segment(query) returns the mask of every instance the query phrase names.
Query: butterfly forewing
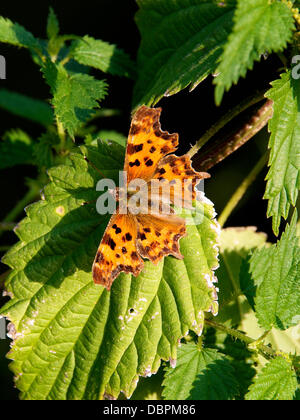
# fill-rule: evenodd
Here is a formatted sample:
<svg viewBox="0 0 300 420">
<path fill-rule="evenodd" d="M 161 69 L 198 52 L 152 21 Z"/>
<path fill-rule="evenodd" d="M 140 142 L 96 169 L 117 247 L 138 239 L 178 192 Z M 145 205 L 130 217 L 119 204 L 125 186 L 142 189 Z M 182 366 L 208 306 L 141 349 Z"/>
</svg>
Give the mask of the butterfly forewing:
<svg viewBox="0 0 300 420">
<path fill-rule="evenodd" d="M 161 112 L 161 108 L 149 108 L 143 105 L 135 114 L 132 121 L 128 139 L 124 169 L 127 173 L 127 179 L 129 183 L 132 179 L 140 178 L 147 181 L 152 178 L 159 162 L 166 155 L 175 151 L 178 145 L 178 134 L 170 134 L 161 130 L 159 119 Z"/>
<path fill-rule="evenodd" d="M 137 276 L 143 268 L 143 261 L 137 251 L 136 243 L 137 239 L 138 227 L 136 219 L 129 214 L 127 215 L 116 214 L 113 215 L 105 232 L 97 252 L 93 265 L 93 278 L 95 283 L 103 285 L 109 290 L 115 278 L 122 272 L 131 273 Z"/>
</svg>

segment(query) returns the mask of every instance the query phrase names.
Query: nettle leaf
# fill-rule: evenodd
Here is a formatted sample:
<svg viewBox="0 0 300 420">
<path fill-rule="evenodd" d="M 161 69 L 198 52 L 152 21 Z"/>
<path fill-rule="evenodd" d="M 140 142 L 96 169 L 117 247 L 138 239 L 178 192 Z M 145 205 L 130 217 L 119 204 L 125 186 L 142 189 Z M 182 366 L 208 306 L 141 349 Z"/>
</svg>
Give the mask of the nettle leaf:
<svg viewBox="0 0 300 420">
<path fill-rule="evenodd" d="M 293 400 L 297 400 L 300 401 L 300 388 L 298 385 L 298 389 L 297 389 Z"/>
<path fill-rule="evenodd" d="M 260 325 L 266 330 L 270 330 L 273 326 L 279 329 L 284 330 L 299 323 L 300 303 L 300 249 L 296 232 L 297 211 L 295 212 L 292 222 L 286 229 L 278 243 L 269 248 L 264 248 L 255 252 L 250 261 L 250 271 L 255 284 L 257 288 L 256 292 L 255 303 L 256 314 Z"/>
<path fill-rule="evenodd" d="M 231 365 L 234 369 L 234 375 L 238 382 L 238 392 L 235 396 L 235 399 L 239 400 L 243 400 L 251 384 L 256 373 L 255 362 L 253 359 L 253 355 L 245 343 L 228 335 L 223 332 L 214 330 L 211 328 L 206 331 L 205 342 L 206 347 L 211 347 L 215 348 L 228 358 L 230 361 Z"/>
<path fill-rule="evenodd" d="M 246 400 L 292 400 L 297 389 L 297 378 L 291 362 L 286 359 L 278 357 L 269 362 L 262 370 L 260 374 L 256 378 L 250 388 L 249 392 L 246 396 Z"/>
<path fill-rule="evenodd" d="M 7 43 L 11 44 L 16 46 L 23 47 L 35 50 L 40 50 L 40 45 L 37 39 L 28 31 L 22 26 L 16 23 L 14 23 L 10 20 L 1 16 L 0 17 L 0 42 Z"/>
<path fill-rule="evenodd" d="M 96 145 L 98 140 L 99 139 L 105 141 L 112 141 L 121 145 L 125 147 L 127 140 L 127 138 L 122 134 L 118 132 L 111 130 L 102 130 L 98 132 L 88 135 L 85 139 L 85 144 L 91 145 L 90 144 Z"/>
<path fill-rule="evenodd" d="M 251 275 L 250 270 L 250 263 L 251 255 L 249 254 L 246 259 L 243 260 L 241 265 L 239 278 L 240 282 L 240 286 L 241 290 L 246 297 L 248 302 L 250 305 L 253 311 L 255 311 L 255 303 L 254 299 L 256 295 L 256 291 L 257 287 L 254 282 Z"/>
<path fill-rule="evenodd" d="M 106 95 L 107 91 L 107 84 L 101 80 L 97 80 L 86 74 L 68 72 L 62 65 L 53 63 L 48 61 L 43 69 L 46 80 L 50 87 L 53 97 L 52 103 L 57 117 L 72 138 L 77 129 L 90 118 L 94 111 L 94 109 L 99 107 L 98 101 L 102 100 Z"/>
<path fill-rule="evenodd" d="M 178 360 L 175 368 L 170 367 L 166 369 L 165 378 L 163 382 L 164 389 L 163 394 L 164 399 L 169 400 L 231 400 L 238 392 L 238 383 L 234 376 L 234 370 L 229 361 L 226 357 L 220 354 L 217 350 L 201 348 L 194 343 L 182 344 L 178 351 Z"/>
<path fill-rule="evenodd" d="M 58 145 L 59 143 L 59 139 L 56 133 L 46 132 L 41 135 L 37 142 L 34 146 L 34 155 L 36 163 L 39 167 L 44 167 L 49 168 L 53 165 L 54 161 L 53 152 L 53 146 Z"/>
<path fill-rule="evenodd" d="M 27 218 L 21 222 L 16 232 L 21 241 L 9 251 L 3 261 L 13 269 L 6 286 L 9 293 L 14 298 L 1 310 L 12 322 L 11 332 L 14 342 L 9 357 L 14 360 L 11 364 L 22 399 L 98 399 L 106 396 L 117 397 L 122 390 L 126 396 L 132 395 L 140 375 L 147 376 L 157 371 L 161 360 L 176 360 L 178 342 L 190 329 L 200 335 L 204 322 L 204 311 L 217 312 L 214 270 L 217 265 L 217 223 L 212 219 L 215 215 L 212 204 L 203 198 L 198 207 L 198 214 L 202 215 L 201 224 L 188 226 L 188 236 L 182 239 L 180 245 L 184 260 L 168 257 L 157 267 L 147 261 L 143 272 L 136 278 L 123 273 L 114 281 L 111 292 L 93 283 L 91 272 L 93 258 L 110 217 L 98 215 L 93 202 L 99 195 L 95 189 L 100 176 L 93 166 L 89 165 L 80 152 L 72 154 L 66 165 L 50 168 L 51 183 L 45 188 L 43 200 L 27 208 Z M 82 146 L 82 151 L 104 176 L 117 181 L 124 161 L 124 148 L 114 143 L 100 142 L 97 147 Z"/>
<path fill-rule="evenodd" d="M 11 130 L 5 133 L 2 140 L 0 142 L 0 170 L 8 167 L 12 167 L 16 165 L 34 164 L 34 143 L 30 137 L 23 131 L 19 129 L 15 130 Z"/>
<path fill-rule="evenodd" d="M 49 39 L 51 39 L 57 37 L 59 33 L 59 23 L 56 15 L 53 9 L 53 8 L 50 7 L 49 12 L 47 23 L 47 35 Z"/>
<path fill-rule="evenodd" d="M 179 1 L 167 0 L 138 0 L 139 10 L 136 16 L 136 21 L 140 31 L 142 39 L 138 55 L 138 79 L 134 91 L 134 107 L 143 104 L 154 105 L 165 95 L 172 95 L 189 86 L 193 89 L 210 74 L 216 70 L 217 63 L 227 38 L 232 29 L 233 23 L 234 8 L 236 4 L 236 0 L 229 0 L 224 2 L 201 0 L 183 0 Z"/>
<path fill-rule="evenodd" d="M 81 64 L 93 67 L 106 73 L 133 78 L 135 77 L 135 65 L 127 54 L 116 46 L 108 43 L 101 40 L 97 40 L 89 36 L 86 36 L 81 39 L 74 42 L 71 48 L 71 56 Z"/>
<path fill-rule="evenodd" d="M 266 179 L 268 180 L 264 199 L 265 198 L 269 200 L 268 209 L 268 217 L 273 217 L 273 229 L 277 236 L 282 217 L 287 218 L 291 205 L 295 206 L 297 199 L 300 186 L 300 83 L 292 78 L 291 72 L 281 74 L 281 78 L 272 83 L 272 89 L 267 92 L 266 96 L 270 99 L 274 101 L 274 114 L 269 123 L 269 130 L 271 134 L 269 145 L 271 151 L 269 163 L 270 169 Z"/>
<path fill-rule="evenodd" d="M 260 247 L 265 244 L 267 237 L 264 233 L 257 232 L 255 227 L 241 227 L 239 228 L 228 228 L 222 230 L 220 238 L 220 267 L 217 272 L 218 278 L 218 285 L 220 290 L 219 299 L 220 310 L 218 316 L 218 322 L 225 322 L 231 319 L 231 325 L 239 325 L 245 313 L 249 308 L 244 305 L 243 291 L 240 285 L 240 272 L 243 264 L 250 252 Z M 244 288 L 250 285 L 245 283 Z"/>
<path fill-rule="evenodd" d="M 40 124 L 44 126 L 50 126 L 53 122 L 53 111 L 50 105 L 40 100 L 33 98 L 27 96 L 22 94 L 4 89 L 0 89 L 0 107 L 5 110 L 11 112 L 11 113 L 30 120 Z"/>
<path fill-rule="evenodd" d="M 293 14 L 286 4 L 282 2 L 265 0 L 238 0 L 236 12 L 234 16 L 234 27 L 232 32 L 229 37 L 224 49 L 217 72 L 220 73 L 215 80 L 216 87 L 215 96 L 217 104 L 220 104 L 225 90 L 229 90 L 233 83 L 237 83 L 240 77 L 244 77 L 248 69 L 252 69 L 254 62 L 259 60 L 264 53 L 268 53 L 282 51 L 291 39 L 293 31 L 295 28 Z"/>
</svg>

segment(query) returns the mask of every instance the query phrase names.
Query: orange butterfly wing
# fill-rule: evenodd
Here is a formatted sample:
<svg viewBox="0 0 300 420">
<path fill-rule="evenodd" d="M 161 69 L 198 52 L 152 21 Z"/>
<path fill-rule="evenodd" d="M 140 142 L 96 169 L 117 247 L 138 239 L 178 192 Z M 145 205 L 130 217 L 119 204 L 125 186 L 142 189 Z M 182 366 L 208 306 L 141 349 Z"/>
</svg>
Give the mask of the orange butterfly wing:
<svg viewBox="0 0 300 420">
<path fill-rule="evenodd" d="M 162 214 L 163 193 L 154 198 L 159 202 L 159 213 L 151 215 L 149 210 L 147 214 L 130 215 L 114 214 L 111 219 L 100 244 L 93 265 L 93 276 L 95 283 L 100 283 L 109 290 L 115 278 L 122 272 L 131 273 L 136 276 L 141 272 L 144 263 L 141 257 L 146 258 L 156 264 L 166 255 L 172 255 L 177 258 L 183 258 L 179 249 L 179 239 L 186 235 L 185 220 L 175 215 L 174 210 L 170 209 L 170 214 Z M 129 134 L 127 145 L 124 169 L 127 173 L 127 182 L 139 178 L 148 182 L 148 186 L 151 191 L 150 183 L 151 179 L 168 180 L 173 187 L 171 191 L 170 202 L 174 203 L 175 198 L 183 195 L 186 185 L 181 181 L 190 180 L 190 193 L 192 200 L 196 198 L 195 187 L 200 179 L 210 177 L 205 173 L 197 173 L 192 167 L 189 155 L 179 157 L 171 153 L 177 149 L 178 143 L 178 134 L 170 134 L 161 130 L 159 119 L 161 112 L 161 108 L 149 108 L 143 105 L 133 117 Z"/>
<path fill-rule="evenodd" d="M 188 155 L 178 156 L 171 154 L 161 159 L 152 178 L 157 179 L 161 181 L 166 180 L 170 183 L 170 197 L 173 204 L 176 198 L 179 200 L 184 208 L 184 203 L 183 198 L 190 199 L 191 201 L 196 199 L 196 192 L 195 188 L 201 179 L 209 178 L 210 174 L 203 172 L 196 172 L 192 167 L 190 158 Z"/>
<path fill-rule="evenodd" d="M 138 109 L 133 118 L 129 133 L 127 145 L 124 169 L 127 173 L 127 178 L 128 182 L 134 179 L 138 178 L 149 181 L 152 178 L 159 162 L 164 156 L 175 151 L 178 145 L 178 134 L 171 134 L 161 130 L 160 121 L 161 108 L 150 108 L 143 106 Z"/>
<path fill-rule="evenodd" d="M 143 261 L 138 253 L 136 244 L 137 240 L 138 228 L 137 221 L 133 216 L 129 215 L 114 214 L 111 219 L 106 229 L 96 254 L 92 269 L 94 282 L 103 285 L 109 290 L 115 278 L 122 272 L 131 273 L 136 277 L 140 272 L 144 265 Z"/>
<path fill-rule="evenodd" d="M 183 258 L 179 249 L 179 239 L 186 235 L 185 220 L 175 215 L 161 215 L 159 214 L 155 215 L 150 214 L 146 215 L 137 215 L 138 227 L 138 233 L 137 248 L 139 253 L 142 257 L 150 260 L 156 265 L 164 256 L 171 255 L 179 259 Z"/>
</svg>

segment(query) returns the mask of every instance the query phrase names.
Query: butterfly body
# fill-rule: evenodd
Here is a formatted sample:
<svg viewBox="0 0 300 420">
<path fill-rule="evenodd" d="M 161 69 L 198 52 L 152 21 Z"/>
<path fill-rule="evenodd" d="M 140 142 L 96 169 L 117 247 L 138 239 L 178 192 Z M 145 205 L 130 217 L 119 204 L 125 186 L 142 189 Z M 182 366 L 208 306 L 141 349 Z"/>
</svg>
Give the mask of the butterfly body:
<svg viewBox="0 0 300 420">
<path fill-rule="evenodd" d="M 119 204 L 105 231 L 93 264 L 93 279 L 96 284 L 103 284 L 109 291 L 114 280 L 121 272 L 130 273 L 136 276 L 140 273 L 144 265 L 143 259 L 148 259 L 155 265 L 168 254 L 180 259 L 184 258 L 179 250 L 179 239 L 186 235 L 185 220 L 175 214 L 172 206 L 188 189 L 192 200 L 196 198 L 195 187 L 200 180 L 209 176 L 208 174 L 195 172 L 187 155 L 179 157 L 173 154 L 178 145 L 178 134 L 170 134 L 161 130 L 159 120 L 161 109 L 142 106 L 136 113 L 132 121 L 127 144 L 124 169 L 127 178 L 124 187 L 116 189 L 110 192 Z M 140 207 L 129 205 L 137 191 L 131 186 L 137 179 L 144 188 Z M 156 181 L 160 185 L 153 195 Z M 164 190 L 164 184 L 170 187 Z"/>
</svg>

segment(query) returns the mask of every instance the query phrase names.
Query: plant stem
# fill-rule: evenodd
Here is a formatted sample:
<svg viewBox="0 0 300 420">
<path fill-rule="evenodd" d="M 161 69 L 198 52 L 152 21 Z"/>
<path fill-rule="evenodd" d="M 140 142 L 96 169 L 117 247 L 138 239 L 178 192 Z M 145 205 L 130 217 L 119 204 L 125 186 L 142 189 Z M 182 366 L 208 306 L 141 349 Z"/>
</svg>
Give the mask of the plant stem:
<svg viewBox="0 0 300 420">
<path fill-rule="evenodd" d="M 219 217 L 218 221 L 221 227 L 223 227 L 231 214 L 247 191 L 249 187 L 255 180 L 258 175 L 265 166 L 268 160 L 268 151 L 260 159 L 253 169 L 234 193 L 227 204 Z"/>
<path fill-rule="evenodd" d="M 2 224 L 3 225 L 9 224 L 16 221 L 17 218 L 27 205 L 31 203 L 38 195 L 39 193 L 39 189 L 37 185 L 33 184 L 32 184 L 26 194 L 6 216 L 3 221 Z M 0 229 L 0 230 L 0 238 L 3 233 L 5 231 Z"/>
<path fill-rule="evenodd" d="M 225 325 L 220 324 L 210 320 L 206 319 L 205 322 L 206 325 L 218 330 L 224 332 L 233 337 L 242 341 L 248 345 L 249 345 L 255 342 L 255 340 L 238 331 L 225 326 Z"/>
<path fill-rule="evenodd" d="M 60 61 L 60 63 L 63 67 L 64 66 L 71 60 L 71 57 L 70 56 L 66 56 L 63 60 Z"/>
<path fill-rule="evenodd" d="M 260 92 L 260 93 L 245 100 L 229 111 L 200 138 L 197 142 L 190 150 L 187 154 L 191 157 L 198 153 L 199 150 L 218 132 L 227 124 L 237 116 L 250 107 L 263 100 L 264 98 L 264 94 Z"/>
<path fill-rule="evenodd" d="M 0 231 L 10 231 L 14 229 L 15 225 L 15 223 L 9 222 L 0 222 Z"/>
<path fill-rule="evenodd" d="M 8 251 L 11 247 L 11 245 L 6 245 L 4 246 L 0 246 L 0 252 L 4 252 Z"/>
<path fill-rule="evenodd" d="M 66 134 L 64 130 L 63 124 L 60 122 L 58 117 L 56 115 L 56 119 L 57 131 L 60 141 L 59 149 L 62 150 L 64 150 L 66 138 Z"/>
<path fill-rule="evenodd" d="M 228 138 L 223 138 L 213 143 L 211 147 L 209 147 L 197 158 L 193 159 L 193 166 L 198 171 L 206 171 L 220 162 L 230 155 L 252 138 L 256 134 L 266 125 L 273 114 L 273 102 L 269 100 L 251 117 L 249 121 L 240 128 L 238 132 Z"/>
<path fill-rule="evenodd" d="M 16 205 L 8 214 L 4 219 L 3 221 L 4 223 L 11 222 L 15 221 L 19 215 L 29 203 L 30 203 L 37 197 L 39 193 L 39 188 L 38 190 L 37 186 L 32 186 L 25 195 Z"/>
<path fill-rule="evenodd" d="M 234 338 L 244 342 L 249 348 L 249 350 L 255 350 L 268 360 L 277 356 L 277 352 L 276 352 L 271 348 L 267 346 L 260 342 L 260 340 L 255 340 L 236 330 L 230 328 L 223 325 L 210 320 L 205 320 L 205 324 L 215 329 L 223 332 L 229 335 Z"/>
<path fill-rule="evenodd" d="M 98 118 L 111 117 L 119 116 L 121 115 L 121 111 L 116 109 L 104 108 L 96 111 L 95 112 L 90 118 L 88 121 L 89 122 Z"/>
</svg>

